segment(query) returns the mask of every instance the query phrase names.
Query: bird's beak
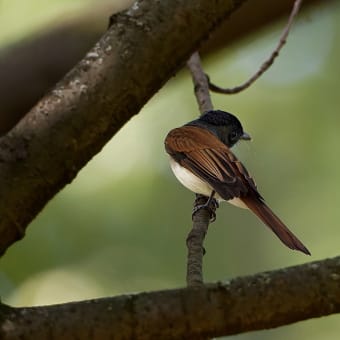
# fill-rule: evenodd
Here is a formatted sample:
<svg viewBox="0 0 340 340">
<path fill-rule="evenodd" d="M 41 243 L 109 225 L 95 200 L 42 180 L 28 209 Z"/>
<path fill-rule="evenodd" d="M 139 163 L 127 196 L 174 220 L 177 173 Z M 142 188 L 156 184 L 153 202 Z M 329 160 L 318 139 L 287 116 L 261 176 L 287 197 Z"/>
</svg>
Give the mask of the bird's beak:
<svg viewBox="0 0 340 340">
<path fill-rule="evenodd" d="M 240 138 L 241 140 L 245 140 L 250 141 L 251 139 L 251 137 L 248 133 L 244 132 L 243 133 Z"/>
</svg>

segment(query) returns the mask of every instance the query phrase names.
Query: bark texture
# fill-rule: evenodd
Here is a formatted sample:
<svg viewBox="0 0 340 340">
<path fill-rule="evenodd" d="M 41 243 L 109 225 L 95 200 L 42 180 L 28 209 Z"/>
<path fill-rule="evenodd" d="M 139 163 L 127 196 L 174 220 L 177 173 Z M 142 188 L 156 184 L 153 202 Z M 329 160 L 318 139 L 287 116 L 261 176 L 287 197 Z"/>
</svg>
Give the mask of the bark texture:
<svg viewBox="0 0 340 340">
<path fill-rule="evenodd" d="M 40 31 L 11 45 L 3 47 L 0 51 L 0 128 L 0 136 L 10 130 L 33 106 L 48 91 L 74 66 L 99 39 L 108 26 L 108 19 L 109 15 L 128 7 L 134 0 L 108 1 L 99 1 L 95 10 L 81 11 L 79 15 L 70 19 L 60 18 L 58 22 L 44 31 Z"/>
<path fill-rule="evenodd" d="M 190 288 L 137 294 L 57 305 L 26 308 L 13 308 L 0 304 L 0 338 L 4 340 L 11 339 L 31 340 L 36 339 L 96 339 L 100 340 L 111 339 L 119 340 L 128 339 L 194 339 L 236 334 L 248 331 L 272 328 L 293 323 L 299 321 L 340 312 L 340 257 L 241 278 L 237 278 L 227 282 Z"/>
</svg>

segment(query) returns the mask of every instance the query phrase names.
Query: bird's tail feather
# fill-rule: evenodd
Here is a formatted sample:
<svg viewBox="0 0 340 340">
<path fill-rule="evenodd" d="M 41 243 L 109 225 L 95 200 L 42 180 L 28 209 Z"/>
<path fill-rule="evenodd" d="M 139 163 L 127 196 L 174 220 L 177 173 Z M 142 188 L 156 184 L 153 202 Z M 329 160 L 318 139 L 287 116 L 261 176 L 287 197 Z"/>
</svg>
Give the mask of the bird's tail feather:
<svg viewBox="0 0 340 340">
<path fill-rule="evenodd" d="M 264 202 L 257 198 L 249 197 L 243 197 L 242 200 L 252 212 L 256 214 L 278 237 L 286 246 L 294 250 L 300 251 L 308 255 L 311 255 L 309 251 L 302 243 L 285 225 L 274 213 Z"/>
</svg>

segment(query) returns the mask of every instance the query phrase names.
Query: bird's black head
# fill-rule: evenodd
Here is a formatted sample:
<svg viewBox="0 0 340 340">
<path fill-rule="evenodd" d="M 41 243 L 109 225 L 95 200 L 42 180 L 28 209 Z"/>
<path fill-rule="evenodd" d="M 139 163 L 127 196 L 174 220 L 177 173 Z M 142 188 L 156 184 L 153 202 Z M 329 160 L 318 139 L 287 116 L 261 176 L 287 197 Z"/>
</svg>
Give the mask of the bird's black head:
<svg viewBox="0 0 340 340">
<path fill-rule="evenodd" d="M 249 135 L 243 131 L 243 127 L 237 117 L 227 112 L 219 110 L 212 110 L 206 112 L 198 119 L 188 123 L 187 125 L 191 125 L 198 126 L 205 128 L 216 135 L 221 141 L 229 147 L 231 147 L 241 139 L 245 140 L 249 140 L 251 139 Z"/>
</svg>

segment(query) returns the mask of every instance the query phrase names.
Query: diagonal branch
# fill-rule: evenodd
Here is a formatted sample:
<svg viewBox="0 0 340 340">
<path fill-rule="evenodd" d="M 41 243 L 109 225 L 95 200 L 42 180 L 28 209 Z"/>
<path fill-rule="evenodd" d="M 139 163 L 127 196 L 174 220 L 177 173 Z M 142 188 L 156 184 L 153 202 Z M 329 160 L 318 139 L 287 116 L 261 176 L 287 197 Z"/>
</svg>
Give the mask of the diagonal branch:
<svg viewBox="0 0 340 340">
<path fill-rule="evenodd" d="M 0 304 L 0 338 L 4 340 L 11 339 L 83 339 L 87 338 L 104 340 L 113 338 L 117 340 L 124 339 L 196 339 L 204 337 L 215 337 L 277 327 L 308 319 L 340 312 L 340 257 L 335 258 L 235 279 L 225 283 L 211 284 L 200 287 L 145 293 L 49 306 L 24 308 L 13 308 Z"/>
<path fill-rule="evenodd" d="M 220 0 L 212 2 L 208 0 L 194 0 L 160 1 L 145 0 L 135 2 L 130 9 L 115 16 L 111 27 L 79 64 L 21 120 L 10 133 L 0 139 L 0 255 L 4 252 L 11 244 L 22 237 L 28 224 L 57 192 L 74 179 L 78 172 L 133 115 L 137 114 L 142 107 L 169 78 L 179 69 L 198 46 L 219 23 L 239 7 L 246 0 Z"/>
</svg>

